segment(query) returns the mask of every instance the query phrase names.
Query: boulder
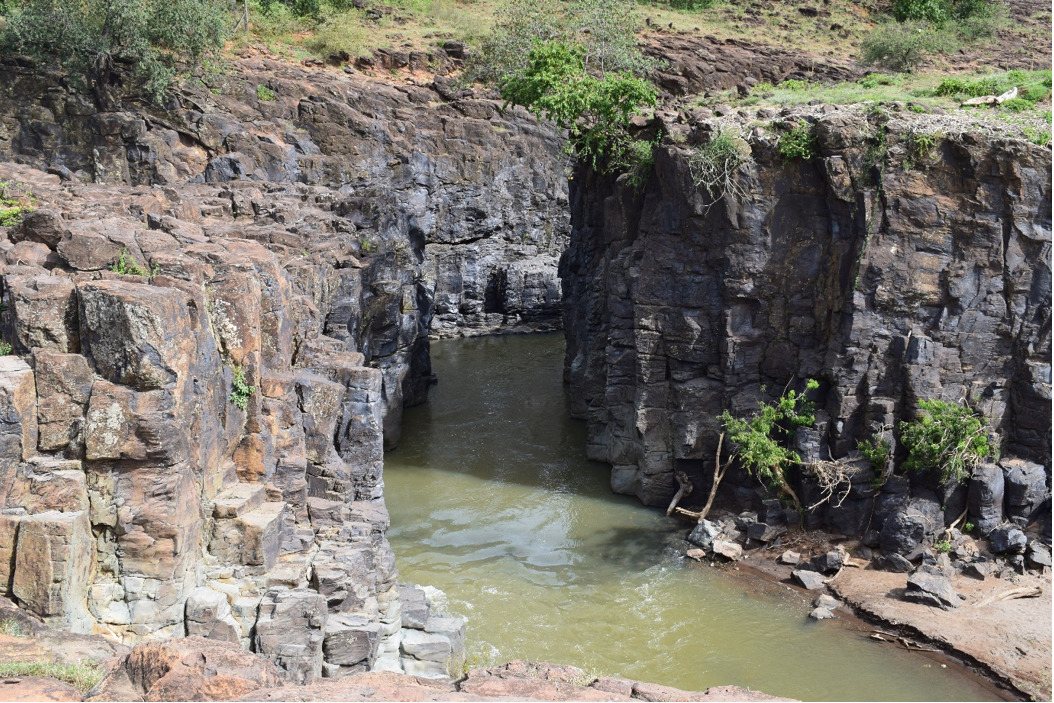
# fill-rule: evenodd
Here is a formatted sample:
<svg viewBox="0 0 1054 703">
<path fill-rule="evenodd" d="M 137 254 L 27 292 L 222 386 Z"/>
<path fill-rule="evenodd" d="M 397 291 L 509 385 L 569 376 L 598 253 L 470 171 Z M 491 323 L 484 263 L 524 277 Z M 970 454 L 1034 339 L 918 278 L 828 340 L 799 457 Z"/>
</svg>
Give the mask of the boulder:
<svg viewBox="0 0 1054 703">
<path fill-rule="evenodd" d="M 771 525 L 760 522 L 749 525 L 747 532 L 748 538 L 766 543 L 771 542 L 780 536 L 786 534 L 787 528 L 782 525 Z"/>
<path fill-rule="evenodd" d="M 137 700 L 160 701 L 222 701 L 235 699 L 259 689 L 280 685 L 279 672 L 271 662 L 262 657 L 243 650 L 240 645 L 197 637 L 187 637 L 139 644 L 86 696 L 89 701 Z"/>
<path fill-rule="evenodd" d="M 397 588 L 401 605 L 401 624 L 403 628 L 424 630 L 429 617 L 429 607 L 424 590 L 404 584 L 399 584 Z"/>
<path fill-rule="evenodd" d="M 998 554 L 1020 554 L 1024 552 L 1027 543 L 1027 539 L 1023 532 L 1016 528 L 1008 526 L 1002 526 L 995 529 L 988 535 L 990 548 L 993 553 Z"/>
<path fill-rule="evenodd" d="M 792 577 L 803 587 L 808 590 L 819 590 L 825 588 L 826 580 L 823 575 L 814 571 L 800 570 L 796 570 L 792 572 Z"/>
<path fill-rule="evenodd" d="M 687 538 L 689 542 L 697 545 L 705 550 L 710 549 L 713 541 L 721 535 L 722 530 L 719 524 L 706 519 L 703 519 L 695 526 Z"/>
<path fill-rule="evenodd" d="M 961 601 L 959 595 L 954 591 L 949 577 L 939 573 L 932 573 L 921 569 L 909 577 L 904 595 L 905 600 L 912 601 L 945 609 L 957 608 Z"/>
<path fill-rule="evenodd" d="M 742 558 L 742 548 L 738 543 L 727 540 L 714 540 L 712 547 L 713 553 L 732 561 L 737 561 Z"/>
<path fill-rule="evenodd" d="M 968 496 L 968 509 L 972 520 L 982 535 L 986 535 L 1003 521 L 1004 483 L 1004 472 L 999 466 L 993 463 L 982 463 L 975 467 L 970 480 Z"/>
<path fill-rule="evenodd" d="M 1004 474 L 1004 496 L 1007 516 L 1029 520 L 1049 495 L 1046 472 L 1041 464 L 1019 459 L 1005 459 L 999 462 Z"/>
<path fill-rule="evenodd" d="M 820 620 L 833 619 L 836 617 L 830 609 L 822 607 L 816 607 L 810 612 L 809 617 L 815 620 Z"/>
<path fill-rule="evenodd" d="M 880 532 L 880 545 L 884 553 L 888 555 L 893 553 L 907 555 L 919 548 L 924 541 L 933 538 L 944 525 L 943 513 L 935 496 L 927 491 L 920 491 L 920 494 L 911 498 L 902 512 L 895 513 L 887 519 Z"/>
<path fill-rule="evenodd" d="M 1052 567 L 1051 551 L 1050 547 L 1036 540 L 1034 540 L 1029 543 L 1027 550 L 1027 559 L 1031 564 L 1038 567 Z"/>
<path fill-rule="evenodd" d="M 989 566 L 987 562 L 971 562 L 964 565 L 961 571 L 962 575 L 971 578 L 978 580 L 983 581 L 989 576 Z"/>
<path fill-rule="evenodd" d="M 9 231 L 9 237 L 12 242 L 18 243 L 24 241 L 39 242 L 53 251 L 64 236 L 66 228 L 59 213 L 51 208 L 40 208 L 25 215 L 20 225 Z"/>
<path fill-rule="evenodd" d="M 795 566 L 799 564 L 801 560 L 801 556 L 800 553 L 790 550 L 785 550 L 780 556 L 778 560 L 780 564 Z"/>
<path fill-rule="evenodd" d="M 10 677 L 0 680 L 0 699 L 6 703 L 41 703 L 83 701 L 83 695 L 76 688 L 51 678 L 27 677 Z"/>
<path fill-rule="evenodd" d="M 814 607 L 818 608 L 822 608 L 833 611 L 840 606 L 840 602 L 835 598 L 827 594 L 821 594 L 813 602 Z"/>
<path fill-rule="evenodd" d="M 323 653 L 325 663 L 339 667 L 337 670 L 327 669 L 327 678 L 334 678 L 352 673 L 356 665 L 362 665 L 360 670 L 368 670 L 376 658 L 381 638 L 381 624 L 363 616 L 335 614 L 327 618 L 324 636 Z"/>
<path fill-rule="evenodd" d="M 907 558 L 900 554 L 895 553 L 884 555 L 881 559 L 880 563 L 883 569 L 889 571 L 897 573 L 909 573 L 914 569 L 914 565 Z"/>
<path fill-rule="evenodd" d="M 37 347 L 62 352 L 78 352 L 80 348 L 77 303 L 73 284 L 68 277 L 46 275 L 4 276 L 7 289 L 7 300 L 13 322 L 16 346 L 27 352 Z"/>
</svg>

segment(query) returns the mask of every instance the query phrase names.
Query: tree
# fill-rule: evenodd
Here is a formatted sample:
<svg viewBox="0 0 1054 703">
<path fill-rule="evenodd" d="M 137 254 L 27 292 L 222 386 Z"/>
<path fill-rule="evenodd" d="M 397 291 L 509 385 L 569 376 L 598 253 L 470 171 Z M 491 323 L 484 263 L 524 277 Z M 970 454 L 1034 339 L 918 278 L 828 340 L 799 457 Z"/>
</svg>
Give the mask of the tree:
<svg viewBox="0 0 1054 703">
<path fill-rule="evenodd" d="M 29 55 L 45 63 L 62 67 L 95 91 L 104 106 L 112 104 L 110 92 L 114 83 L 115 63 L 130 63 L 136 77 L 149 95 L 159 101 L 181 61 L 195 63 L 223 46 L 231 23 L 229 0 L 22 0 L 14 3 L 9 15 L 2 45 L 6 51 Z"/>
<path fill-rule="evenodd" d="M 792 500 L 796 508 L 802 508 L 799 497 L 790 485 L 786 473 L 789 466 L 802 462 L 797 453 L 783 446 L 779 440 L 795 428 L 812 426 L 815 421 L 815 406 L 804 393 L 800 394 L 793 390 L 788 390 L 779 398 L 769 403 L 761 403 L 758 412 L 748 419 L 736 419 L 726 410 L 721 417 L 729 440 L 736 445 L 736 455 L 747 471 Z M 815 390 L 819 386 L 815 380 L 807 380 L 806 391 Z"/>
<path fill-rule="evenodd" d="M 582 59 L 586 69 L 599 75 L 609 72 L 628 72 L 641 77 L 647 76 L 660 63 L 640 52 L 635 31 L 641 26 L 635 0 L 580 0 L 570 3 L 559 0 L 511 0 L 500 9 L 495 29 L 470 61 L 465 72 L 470 80 L 497 83 L 504 79 L 522 75 L 528 66 L 530 54 L 536 43 L 559 42 L 583 47 Z"/>
<path fill-rule="evenodd" d="M 558 41 L 536 42 L 529 55 L 527 67 L 522 74 L 506 76 L 499 84 L 506 107 L 511 104 L 522 105 L 532 112 L 550 119 L 569 133 L 568 149 L 593 168 L 601 170 L 616 163 L 627 150 L 628 137 L 626 131 L 630 118 L 644 107 L 656 105 L 657 93 L 650 83 L 625 72 L 607 73 L 599 78 L 587 71 L 584 60 L 586 49 L 581 45 Z"/>
</svg>

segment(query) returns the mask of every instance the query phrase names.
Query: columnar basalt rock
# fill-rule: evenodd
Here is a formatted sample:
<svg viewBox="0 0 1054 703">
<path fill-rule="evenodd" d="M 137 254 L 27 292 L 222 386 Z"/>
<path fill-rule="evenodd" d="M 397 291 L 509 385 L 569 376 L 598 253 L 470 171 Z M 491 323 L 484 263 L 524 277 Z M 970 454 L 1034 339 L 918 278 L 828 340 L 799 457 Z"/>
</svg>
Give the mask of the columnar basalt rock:
<svg viewBox="0 0 1054 703">
<path fill-rule="evenodd" d="M 0 589 L 52 626 L 120 638 L 129 644 L 158 638 L 200 636 L 249 648 L 271 660 L 286 679 L 300 683 L 372 669 L 385 650 L 397 654 L 383 663 L 398 672 L 420 660 L 400 649 L 402 627 L 382 477 L 386 417 L 401 410 L 386 391 L 386 358 L 422 339 L 417 284 L 393 276 L 393 261 L 385 250 L 352 253 L 324 188 L 274 185 L 268 202 L 298 216 L 280 228 L 235 217 L 227 186 L 187 184 L 177 192 L 132 186 L 61 184 L 58 178 L 26 167 L 0 166 L 0 179 L 24 184 L 57 216 L 48 221 L 62 233 L 49 239 L 57 261 L 30 268 L 8 238 L 0 246 L 13 262 L 0 268 L 2 336 L 16 341 L 16 354 L 0 358 Z M 63 247 L 86 222 L 137 267 L 137 275 L 102 267 Z M 456 664 L 464 641 L 447 633 L 446 659 L 435 667 Z M 355 340 L 326 335 L 337 323 L 337 310 L 344 316 L 338 328 L 357 331 Z M 62 316 L 44 315 L 41 300 L 59 301 Z M 378 329 L 362 323 L 370 314 L 391 321 Z M 16 240 L 37 224 L 32 220 L 12 231 Z M 340 268 L 328 258 L 332 251 L 345 251 Z M 368 293 L 378 287 L 392 291 L 382 298 Z M 148 199 L 155 218 L 137 207 Z M 412 372 L 404 365 L 399 384 Z"/>
<path fill-rule="evenodd" d="M 916 126 L 909 117 L 886 122 L 852 109 L 806 110 L 786 121 L 807 120 L 817 138 L 819 156 L 809 161 L 783 162 L 777 154 L 773 129 L 755 128 L 749 137 L 754 160 L 736 174 L 746 196 L 714 199 L 691 179 L 690 148 L 668 142 L 656 152 L 655 173 L 642 196 L 622 181 L 580 171 L 571 184 L 572 240 L 561 264 L 567 346 L 566 371 L 574 413 L 588 422 L 589 457 L 612 464 L 612 487 L 652 505 L 666 504 L 675 489 L 674 471 L 685 471 L 697 485 L 694 495 L 708 495 L 722 410 L 742 417 L 787 387 L 803 388 L 805 379 L 820 380 L 816 428 L 796 434 L 794 447 L 805 461 L 846 457 L 861 439 L 892 439 L 895 424 L 911 417 L 923 398 L 960 402 L 968 397 L 988 417 L 1003 454 L 1044 464 L 1033 472 L 1028 461 L 979 466 L 970 495 L 971 517 L 998 525 L 1006 515 L 1031 515 L 1050 487 L 1050 377 L 1051 151 L 1018 138 L 964 131 L 955 120 Z M 908 511 L 906 487 L 894 480 L 879 494 L 873 470 L 860 468 L 841 507 L 815 511 L 805 522 L 852 534 L 879 529 L 887 541 L 909 550 L 945 527 L 967 507 L 965 491 L 937 490 L 935 477 L 914 475 L 916 511 Z M 903 145 L 912 129 L 946 133 L 928 160 L 911 162 Z M 728 498 L 756 504 L 758 483 L 733 469 L 723 493 Z M 670 125 L 692 145 L 721 127 L 709 120 Z M 866 145 L 881 128 L 886 138 L 881 173 Z M 917 537 L 875 518 L 905 520 L 919 515 Z M 798 474 L 794 483 L 808 505 L 821 494 Z M 1004 507 L 1003 471 L 1014 480 L 1014 500 Z"/>
</svg>

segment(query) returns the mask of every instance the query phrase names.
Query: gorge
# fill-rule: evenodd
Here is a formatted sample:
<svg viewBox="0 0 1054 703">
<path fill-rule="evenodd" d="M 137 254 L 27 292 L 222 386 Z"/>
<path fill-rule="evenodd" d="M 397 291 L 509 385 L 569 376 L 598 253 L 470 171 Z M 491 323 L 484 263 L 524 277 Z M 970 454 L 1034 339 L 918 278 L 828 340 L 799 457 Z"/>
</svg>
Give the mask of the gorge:
<svg viewBox="0 0 1054 703">
<path fill-rule="evenodd" d="M 1002 526 L 1028 529 L 1029 543 L 1050 543 L 1050 326 L 1051 150 L 1025 140 L 1014 125 L 986 126 L 958 117 L 819 106 L 715 118 L 687 108 L 663 109 L 637 126 L 643 135 L 661 137 L 645 188 L 569 165 L 551 125 L 442 76 L 382 78 L 349 67 L 295 64 L 247 50 L 230 74 L 184 80 L 162 108 L 134 101 L 109 111 L 56 75 L 9 59 L 0 72 L 0 182 L 33 205 L 22 222 L 3 229 L 2 331 L 14 354 L 0 358 L 0 592 L 52 628 L 108 637 L 125 645 L 196 635 L 247 648 L 272 662 L 283 681 L 300 685 L 377 669 L 432 677 L 461 671 L 466 623 L 429 605 L 428 591 L 399 581 L 391 540 L 431 546 L 407 524 L 391 527 L 384 487 L 418 438 L 403 437 L 403 410 L 425 404 L 433 381 L 432 340 L 564 329 L 570 414 L 586 423 L 575 436 L 590 459 L 610 464 L 610 487 L 649 506 L 669 502 L 679 470 L 693 482 L 693 500 L 708 492 L 721 410 L 743 414 L 789 385 L 819 379 L 817 423 L 793 438 L 806 461 L 846 457 L 862 438 L 885 437 L 926 398 L 977 400 L 1003 453 L 965 485 L 943 486 L 924 474 L 879 483 L 869 466 L 853 476 L 845 502 L 804 512 L 803 522 L 917 562 L 964 511 L 984 535 Z M 745 197 L 714 199 L 693 183 L 689 151 L 724 126 L 742 132 L 753 161 L 740 172 Z M 806 69 L 780 55 L 706 76 L 682 74 L 711 88 L 798 75 Z M 784 525 L 753 478 L 735 469 L 720 496 L 723 507 Z M 772 150 L 778 130 L 802 120 L 816 130 L 819 155 L 787 165 Z M 141 684 L 116 668 L 103 689 L 112 697 L 146 695 Z M 924 131 L 944 135 L 924 164 L 908 153 L 909 136 Z M 880 133 L 890 146 L 880 165 L 866 147 Z M 685 688 L 741 682 L 719 679 L 660 681 Z M 805 475 L 794 477 L 802 496 L 816 496 Z M 814 69 L 824 78 L 844 69 L 826 64 Z M 647 510 L 644 531 L 661 529 Z M 649 538 L 638 553 L 661 549 Z"/>
</svg>

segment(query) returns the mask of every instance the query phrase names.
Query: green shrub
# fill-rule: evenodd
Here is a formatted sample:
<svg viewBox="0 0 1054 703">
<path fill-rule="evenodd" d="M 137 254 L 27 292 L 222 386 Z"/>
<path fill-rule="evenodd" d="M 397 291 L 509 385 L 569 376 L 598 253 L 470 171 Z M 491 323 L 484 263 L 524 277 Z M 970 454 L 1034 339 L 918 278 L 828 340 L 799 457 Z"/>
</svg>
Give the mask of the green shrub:
<svg viewBox="0 0 1054 703">
<path fill-rule="evenodd" d="M 946 554 L 950 552 L 952 548 L 951 541 L 944 539 L 937 541 L 934 545 L 934 550 L 939 554 Z"/>
<path fill-rule="evenodd" d="M 1023 130 L 1024 136 L 1028 142 L 1041 146 L 1047 146 L 1051 144 L 1051 131 L 1049 130 L 1038 129 L 1033 127 L 1024 127 Z"/>
<path fill-rule="evenodd" d="M 903 466 L 909 470 L 919 472 L 939 472 L 943 483 L 951 481 L 961 482 L 970 476 L 973 468 L 984 459 L 994 454 L 996 450 L 989 443 L 983 418 L 968 407 L 939 400 L 924 400 L 919 403 L 920 411 L 918 419 L 899 423 L 900 440 L 908 451 L 908 457 Z"/>
<path fill-rule="evenodd" d="M 1016 97 L 1005 101 L 999 105 L 1000 109 L 1011 112 L 1023 112 L 1032 110 L 1035 106 L 1034 103 L 1022 97 Z"/>
<path fill-rule="evenodd" d="M 892 13 L 897 22 L 922 21 L 940 26 L 952 20 L 964 20 L 988 16 L 996 12 L 996 4 L 988 0 L 892 0 Z"/>
<path fill-rule="evenodd" d="M 777 149 L 780 155 L 785 161 L 802 160 L 811 160 L 817 156 L 817 143 L 810 124 L 800 122 L 787 133 L 780 136 L 777 145 Z"/>
<path fill-rule="evenodd" d="M 697 147 L 688 159 L 689 169 L 696 187 L 703 187 L 715 202 L 721 199 L 727 194 L 739 197 L 744 194 L 735 179 L 735 175 L 740 166 L 750 161 L 752 157 L 749 145 L 745 141 L 720 132 L 707 142 Z"/>
<path fill-rule="evenodd" d="M 605 74 L 599 78 L 588 71 L 585 64 L 586 47 L 554 41 L 536 43 L 529 55 L 527 67 L 521 75 L 506 76 L 500 83 L 501 94 L 506 106 L 511 104 L 522 105 L 532 112 L 550 119 L 569 133 L 568 150 L 585 163 L 596 170 L 605 170 L 616 165 L 629 142 L 626 130 L 631 116 L 657 103 L 657 94 L 651 83 L 624 72 Z"/>
<path fill-rule="evenodd" d="M 0 356 L 6 356 L 12 354 L 13 348 L 11 344 L 5 341 L 0 340 Z"/>
<path fill-rule="evenodd" d="M 327 57 L 343 53 L 353 57 L 363 55 L 368 47 L 370 40 L 370 32 L 362 23 L 362 17 L 356 10 L 331 15 L 315 29 L 314 33 L 303 41 L 303 47 L 318 56 Z"/>
<path fill-rule="evenodd" d="M 579 0 L 571 4 L 558 0 L 513 0 L 502 6 L 494 30 L 470 59 L 465 69 L 464 80 L 498 84 L 503 80 L 520 77 L 528 67 L 530 55 L 536 45 L 554 42 L 583 47 L 582 61 L 589 71 L 602 76 L 609 72 L 629 72 L 641 77 L 647 76 L 660 63 L 640 52 L 635 33 L 641 24 L 635 0 Z"/>
<path fill-rule="evenodd" d="M 277 96 L 275 92 L 266 85 L 258 85 L 256 88 L 256 94 L 259 100 L 264 101 L 275 101 Z"/>
<path fill-rule="evenodd" d="M 655 141 L 635 140 L 628 140 L 625 148 L 619 157 L 619 168 L 625 170 L 628 174 L 628 182 L 638 193 L 643 191 L 653 171 L 655 159 L 654 149 L 658 142 L 658 137 Z"/>
<path fill-rule="evenodd" d="M 43 0 L 22 0 L 9 15 L 3 41 L 6 50 L 30 55 L 45 63 L 61 66 L 79 80 L 101 93 L 108 93 L 115 62 L 132 63 L 137 78 L 151 96 L 159 102 L 180 61 L 195 63 L 223 47 L 231 22 L 229 0 Z"/>
<path fill-rule="evenodd" d="M 246 383 L 244 369 L 240 367 L 234 367 L 230 398 L 230 402 L 242 410 L 247 409 L 248 400 L 256 391 L 256 387 Z"/>
<path fill-rule="evenodd" d="M 930 24 L 923 22 L 913 22 L 895 23 L 891 22 L 877 27 L 861 43 L 862 61 L 868 65 L 873 65 L 899 72 L 911 72 L 926 56 L 943 53 L 953 47 L 949 37 L 946 33 L 934 29 Z"/>
<path fill-rule="evenodd" d="M 800 457 L 781 443 L 797 427 L 812 427 L 815 421 L 815 406 L 805 395 L 790 390 L 772 402 L 760 404 L 758 412 L 748 419 L 736 419 L 727 410 L 720 416 L 729 439 L 736 447 L 736 454 L 741 464 L 749 473 L 790 498 L 798 509 L 802 508 L 799 498 L 789 484 L 785 471 L 791 464 L 800 463 Z M 809 380 L 806 385 L 807 391 L 818 389 L 818 382 Z"/>
<path fill-rule="evenodd" d="M 23 194 L 17 194 L 17 188 L 25 189 L 22 184 L 0 181 L 0 227 L 14 227 L 20 224 L 26 215 L 33 210 L 32 206 L 34 202 L 31 192 L 27 191 Z"/>
<path fill-rule="evenodd" d="M 123 275 L 131 275 L 145 277 L 149 277 L 156 274 L 156 267 L 153 272 L 140 265 L 129 253 L 127 249 L 122 249 L 117 261 L 110 266 L 110 271 Z"/>
<path fill-rule="evenodd" d="M 807 81 L 794 79 L 783 80 L 779 85 L 780 89 L 795 91 L 803 91 L 808 89 L 810 85 Z"/>
<path fill-rule="evenodd" d="M 890 448 L 888 443 L 884 441 L 870 440 L 860 440 L 857 444 L 858 449 L 864 457 L 868 459 L 875 470 L 880 473 L 884 471 L 890 454 Z"/>
</svg>

